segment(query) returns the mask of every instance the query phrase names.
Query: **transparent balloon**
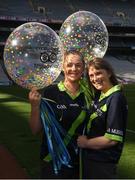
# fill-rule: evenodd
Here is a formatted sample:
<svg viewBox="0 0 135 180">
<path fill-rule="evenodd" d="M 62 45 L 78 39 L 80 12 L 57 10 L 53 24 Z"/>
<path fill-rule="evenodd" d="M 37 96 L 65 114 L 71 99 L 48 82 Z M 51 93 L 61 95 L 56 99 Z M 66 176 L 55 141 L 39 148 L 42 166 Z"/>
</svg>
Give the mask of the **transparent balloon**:
<svg viewBox="0 0 135 180">
<path fill-rule="evenodd" d="M 63 52 L 62 44 L 58 35 L 49 27 L 48 26 L 41 23 L 33 22 L 30 22 L 23 24 L 15 29 L 10 35 L 7 40 L 4 49 L 4 62 L 7 72 L 13 81 L 22 87 L 28 89 L 30 89 L 34 87 L 38 89 L 41 89 L 51 84 L 56 80 L 60 73 L 62 68 Z"/>
<path fill-rule="evenodd" d="M 76 50 L 82 52 L 85 58 L 86 62 L 90 61 L 91 60 L 96 57 L 102 58 L 105 54 L 108 46 L 108 32 L 106 27 L 102 20 L 95 14 L 88 11 L 79 11 L 71 15 L 65 20 L 60 29 L 59 34 L 61 40 L 64 46 L 64 50 L 67 51 L 72 50 Z"/>
</svg>

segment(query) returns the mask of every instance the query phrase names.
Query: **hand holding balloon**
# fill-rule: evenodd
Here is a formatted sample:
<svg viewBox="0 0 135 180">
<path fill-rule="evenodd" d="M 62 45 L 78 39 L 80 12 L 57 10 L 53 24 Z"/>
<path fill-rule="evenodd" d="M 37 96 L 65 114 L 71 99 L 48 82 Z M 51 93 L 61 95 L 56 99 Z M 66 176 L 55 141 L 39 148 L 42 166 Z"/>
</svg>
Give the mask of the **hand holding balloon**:
<svg viewBox="0 0 135 180">
<path fill-rule="evenodd" d="M 35 108 L 39 108 L 40 106 L 41 99 L 41 95 L 34 87 L 29 93 L 29 101 L 32 107 Z"/>
</svg>

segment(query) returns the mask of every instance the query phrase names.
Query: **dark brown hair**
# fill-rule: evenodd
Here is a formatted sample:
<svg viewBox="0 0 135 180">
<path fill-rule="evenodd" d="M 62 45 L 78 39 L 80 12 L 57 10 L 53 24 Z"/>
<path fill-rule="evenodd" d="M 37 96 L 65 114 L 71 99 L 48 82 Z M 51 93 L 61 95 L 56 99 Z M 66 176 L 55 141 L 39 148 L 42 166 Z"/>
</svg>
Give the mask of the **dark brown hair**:
<svg viewBox="0 0 135 180">
<path fill-rule="evenodd" d="M 106 70 L 110 75 L 111 73 L 110 79 L 110 83 L 111 81 L 112 85 L 117 85 L 118 83 L 118 81 L 115 74 L 113 69 L 109 62 L 107 62 L 107 60 L 100 58 L 96 58 L 92 60 L 88 63 L 88 71 L 91 66 L 92 66 L 96 69 L 98 69 L 96 70 L 102 69 Z"/>
</svg>

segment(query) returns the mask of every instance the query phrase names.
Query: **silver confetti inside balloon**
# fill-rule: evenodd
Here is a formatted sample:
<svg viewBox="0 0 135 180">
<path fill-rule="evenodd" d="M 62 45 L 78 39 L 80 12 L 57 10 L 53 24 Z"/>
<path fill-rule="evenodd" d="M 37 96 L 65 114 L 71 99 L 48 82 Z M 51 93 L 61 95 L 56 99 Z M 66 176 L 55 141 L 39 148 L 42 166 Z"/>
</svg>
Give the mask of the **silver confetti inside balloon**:
<svg viewBox="0 0 135 180">
<path fill-rule="evenodd" d="M 102 20 L 95 14 L 91 12 L 87 11 L 79 11 L 75 13 L 74 13 L 67 18 L 63 23 L 60 29 L 59 35 L 64 47 L 65 52 L 66 51 L 73 50 L 77 50 L 83 53 L 84 57 L 85 57 L 86 61 L 92 60 L 94 57 L 98 57 L 101 58 L 105 55 L 108 45 L 108 32 L 106 27 Z"/>
<path fill-rule="evenodd" d="M 53 83 L 59 75 L 61 71 L 62 67 L 63 53 L 62 44 L 58 35 L 49 27 L 48 26 L 41 23 L 33 22 L 29 22 L 23 24 L 15 29 L 9 36 L 6 42 L 4 49 L 4 62 L 7 72 L 14 82 L 21 86 L 22 87 L 28 89 L 30 89 L 34 87 L 38 89 L 41 89 Z"/>
</svg>

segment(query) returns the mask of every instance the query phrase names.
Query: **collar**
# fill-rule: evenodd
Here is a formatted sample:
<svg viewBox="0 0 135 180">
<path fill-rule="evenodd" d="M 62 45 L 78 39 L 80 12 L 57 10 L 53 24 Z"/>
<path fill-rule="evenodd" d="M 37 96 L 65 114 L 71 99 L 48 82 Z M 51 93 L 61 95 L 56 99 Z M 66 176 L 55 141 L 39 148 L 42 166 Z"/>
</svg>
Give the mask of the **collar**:
<svg viewBox="0 0 135 180">
<path fill-rule="evenodd" d="M 114 86 L 105 93 L 101 92 L 101 94 L 99 100 L 100 101 L 109 96 L 115 92 L 122 90 L 121 89 L 121 85 L 119 84 L 120 85 L 116 85 Z"/>
<path fill-rule="evenodd" d="M 84 91 L 81 87 L 80 85 L 80 87 L 77 94 L 75 95 L 71 95 L 67 90 L 65 86 L 63 81 L 61 81 L 58 83 L 58 87 L 60 91 L 65 91 L 68 95 L 74 99 L 80 95 L 80 93 L 84 92 Z M 80 83 L 80 82 L 79 81 L 79 83 Z"/>
</svg>

